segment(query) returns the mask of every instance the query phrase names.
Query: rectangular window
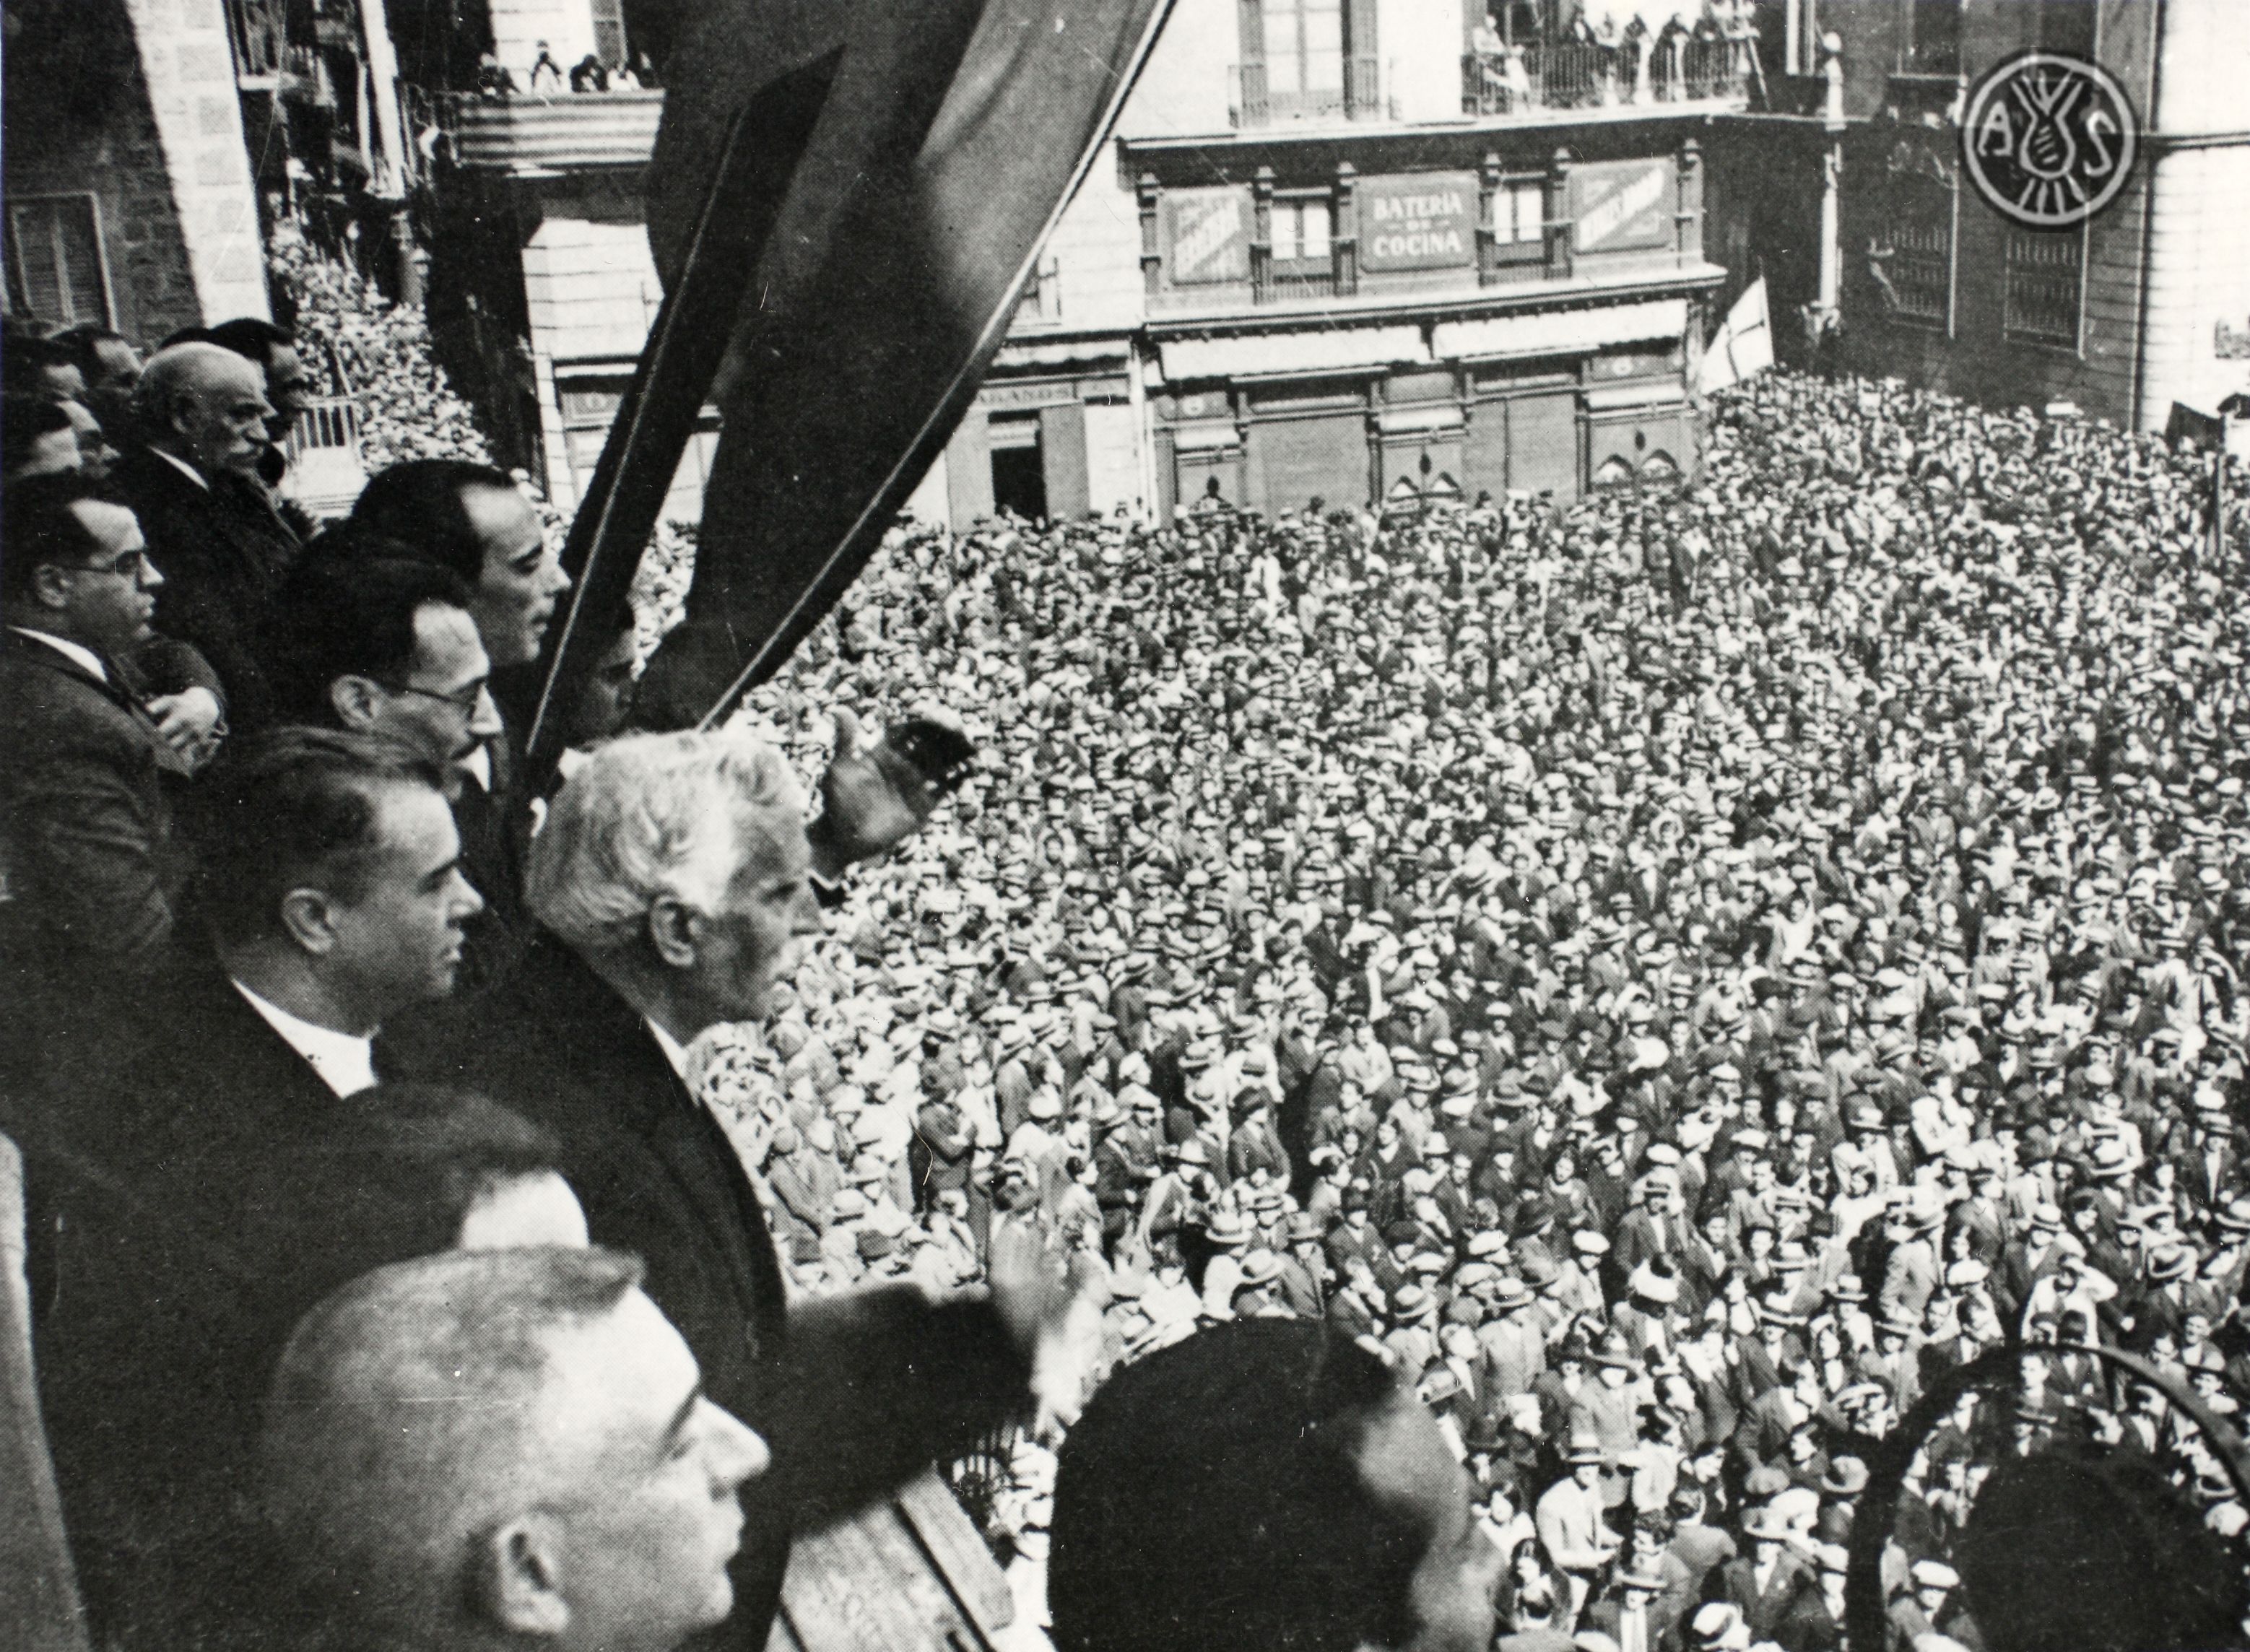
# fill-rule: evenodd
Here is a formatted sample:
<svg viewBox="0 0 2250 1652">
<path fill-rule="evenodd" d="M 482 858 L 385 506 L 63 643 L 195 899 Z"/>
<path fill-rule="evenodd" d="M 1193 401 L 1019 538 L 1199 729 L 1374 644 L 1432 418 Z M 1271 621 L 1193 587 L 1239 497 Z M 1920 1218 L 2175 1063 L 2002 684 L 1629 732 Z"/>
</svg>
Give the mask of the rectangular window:
<svg viewBox="0 0 2250 1652">
<path fill-rule="evenodd" d="M 1342 106 L 1344 81 L 1343 0 L 1266 0 L 1265 34 L 1270 92 L 1278 101 L 1294 96 L 1306 112 Z"/>
<path fill-rule="evenodd" d="M 623 0 L 591 0 L 591 8 L 595 54 L 605 66 L 614 69 L 625 63 L 626 40 L 623 12 Z"/>
<path fill-rule="evenodd" d="M 2083 278 L 2083 229 L 2059 233 L 2011 230 L 2005 233 L 2004 336 L 2010 341 L 2076 349 L 2078 344 Z"/>
<path fill-rule="evenodd" d="M 1924 176 L 1895 176 L 1888 202 L 1891 255 L 1879 262 L 1892 318 L 1915 325 L 1950 330 L 1953 262 L 1954 191 Z"/>
<path fill-rule="evenodd" d="M 115 324 L 101 242 L 99 204 L 91 193 L 12 198 L 7 205 L 7 291 L 11 309 L 63 325 L 91 321 L 108 328 Z"/>
<path fill-rule="evenodd" d="M 2098 8 L 2092 0 L 2041 0 L 2039 20 L 2039 45 L 2043 49 L 2065 52 L 2092 59 L 2095 53 Z"/>
<path fill-rule="evenodd" d="M 1332 231 L 1332 204 L 1324 195 L 1317 197 L 1275 200 L 1272 208 L 1273 256 L 1277 266 L 1301 263 L 1316 265 L 1323 271 L 1329 266 Z"/>
<path fill-rule="evenodd" d="M 1545 183 L 1536 179 L 1520 179 L 1502 182 L 1494 201 L 1495 242 L 1501 245 L 1543 243 L 1546 197 Z"/>
<path fill-rule="evenodd" d="M 558 398 L 564 431 L 565 456 L 575 477 L 590 478 L 631 381 L 625 377 L 588 377 L 566 379 L 558 384 Z"/>
<path fill-rule="evenodd" d="M 1962 24 L 1962 0 L 1908 0 L 1903 17 L 1905 36 L 1900 66 L 1903 73 L 1947 76 L 1959 73 Z M 2069 0 L 2070 4 L 2091 12 L 2091 0 Z"/>
</svg>

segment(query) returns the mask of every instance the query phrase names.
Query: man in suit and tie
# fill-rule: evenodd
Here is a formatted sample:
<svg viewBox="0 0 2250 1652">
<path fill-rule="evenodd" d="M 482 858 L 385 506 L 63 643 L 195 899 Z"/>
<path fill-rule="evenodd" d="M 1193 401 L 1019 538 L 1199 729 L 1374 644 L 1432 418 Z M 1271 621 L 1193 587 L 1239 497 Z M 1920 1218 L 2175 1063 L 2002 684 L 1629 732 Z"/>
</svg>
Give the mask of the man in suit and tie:
<svg viewBox="0 0 2250 1652">
<path fill-rule="evenodd" d="M 145 440 L 118 462 L 111 480 L 139 519 L 152 556 L 171 584 L 166 598 L 166 631 L 202 652 L 224 687 L 230 719 L 238 730 L 267 722 L 270 713 L 259 643 L 274 596 L 301 548 L 296 531 L 280 516 L 257 472 L 268 447 L 265 421 L 272 413 L 259 366 L 216 344 L 193 341 L 162 349 L 147 363 L 135 391 L 136 423 Z"/>
<path fill-rule="evenodd" d="M 1280 1274 L 1277 1282 L 1282 1300 L 1295 1317 L 1319 1321 L 1326 1316 L 1330 1277 L 1323 1247 L 1324 1227 L 1319 1218 L 1302 1211 L 1290 1213 L 1284 1230 L 1288 1250 L 1280 1261 Z"/>
<path fill-rule="evenodd" d="M 530 501 L 504 472 L 459 460 L 416 460 L 391 467 L 373 478 L 355 504 L 341 551 L 416 556 L 450 571 L 466 592 L 466 607 L 493 675 L 501 727 L 459 764 L 464 780 L 454 803 L 471 876 L 489 903 L 464 984 L 464 994 L 480 992 L 512 969 L 533 928 L 521 900 L 524 858 L 532 831 L 531 796 L 523 778 L 521 742 L 537 689 L 536 661 L 559 604 L 571 584 Z M 614 623 L 615 616 L 589 616 L 593 624 Z"/>
<path fill-rule="evenodd" d="M 286 722 L 343 728 L 397 742 L 438 768 L 463 840 L 465 867 L 487 906 L 471 923 L 460 985 L 465 992 L 477 991 L 511 966 L 516 938 L 494 916 L 495 907 L 516 902 L 513 877 L 504 867 L 476 864 L 467 854 L 476 823 L 465 802 L 473 763 L 490 761 L 489 744 L 502 735 L 501 721 L 490 691 L 491 664 L 468 609 L 469 591 L 448 569 L 414 557 L 409 548 L 346 531 L 319 540 L 278 595 L 266 656 L 273 705 Z"/>
<path fill-rule="evenodd" d="M 1757 1640 L 1772 1639 L 1803 1593 L 1819 1586 L 1809 1568 L 1790 1551 L 1790 1532 L 1784 1520 L 1769 1503 L 1752 1509 L 1743 1520 L 1743 1531 L 1750 1545 L 1750 1554 L 1722 1564 L 1716 1597 L 1737 1607 Z"/>
<path fill-rule="evenodd" d="M 374 1034 L 402 1006 L 451 990 L 475 895 L 460 875 L 459 840 L 433 771 L 359 735 L 286 727 L 252 737 L 201 776 L 185 818 L 197 852 L 192 909 L 209 916 L 211 932 L 135 996 L 132 1014 L 15 1102 L 6 1123 L 26 1150 L 29 1261 L 43 1407 L 95 1637 L 131 1649 L 190 1644 L 257 1607 L 230 1511 L 242 1504 L 257 1404 L 303 1296 L 325 1247 L 354 1242 L 314 1184 L 274 1174 L 278 1165 L 314 1163 L 343 1115 L 339 1102 L 375 1084 Z"/>
<path fill-rule="evenodd" d="M 1621 1544 L 1617 1535 L 1605 1525 L 1601 1476 L 1604 1459 L 1600 1441 L 1589 1428 L 1573 1427 L 1563 1458 L 1569 1476 L 1552 1485 L 1540 1496 L 1535 1510 L 1535 1527 L 1550 1565 L 1564 1576 L 1570 1593 L 1561 1620 L 1573 1625 L 1588 1600 L 1595 1579 L 1606 1567 Z"/>
<path fill-rule="evenodd" d="M 0 868 L 7 878 L 6 945 L 17 999 L 42 982 L 79 995 L 119 971 L 136 971 L 156 962 L 170 934 L 187 861 L 175 832 L 169 790 L 189 775 L 189 763 L 144 707 L 142 688 L 127 658 L 148 639 L 162 577 L 150 560 L 135 515 L 73 476 L 19 481 L 4 494 L 4 561 L 0 561 L 0 743 L 8 755 L 0 771 Z"/>
<path fill-rule="evenodd" d="M 742 1550 L 731 1568 L 738 1606 L 722 1635 L 727 1645 L 763 1648 L 794 1531 L 868 1503 L 1029 1405 L 1033 1354 L 1075 1304 L 1018 1223 L 995 1230 L 989 1299 L 935 1303 L 912 1286 L 890 1287 L 791 1308 L 758 1198 L 728 1137 L 686 1083 L 686 1049 L 708 1026 L 767 1017 L 808 939 L 821 930 L 802 797 L 784 757 L 764 743 L 735 733 L 624 737 L 598 750 L 557 796 L 531 849 L 525 894 L 539 927 L 516 972 L 459 1025 L 436 1075 L 481 1089 L 554 1133 L 595 1241 L 644 1257 L 649 1293 L 690 1343 L 713 1399 L 763 1433 L 776 1453 L 770 1492 L 754 1500 Z"/>
</svg>

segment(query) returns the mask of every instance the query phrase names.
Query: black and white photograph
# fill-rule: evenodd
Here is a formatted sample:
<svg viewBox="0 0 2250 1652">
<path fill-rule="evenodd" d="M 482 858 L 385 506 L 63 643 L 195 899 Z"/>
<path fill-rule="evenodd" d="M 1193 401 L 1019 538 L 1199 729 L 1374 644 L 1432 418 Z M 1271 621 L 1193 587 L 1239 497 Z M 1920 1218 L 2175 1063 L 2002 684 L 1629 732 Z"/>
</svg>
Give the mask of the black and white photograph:
<svg viewBox="0 0 2250 1652">
<path fill-rule="evenodd" d="M 0 0 L 0 1652 L 2216 1652 L 2250 1648 L 2250 11 L 2242 0 Z"/>
</svg>

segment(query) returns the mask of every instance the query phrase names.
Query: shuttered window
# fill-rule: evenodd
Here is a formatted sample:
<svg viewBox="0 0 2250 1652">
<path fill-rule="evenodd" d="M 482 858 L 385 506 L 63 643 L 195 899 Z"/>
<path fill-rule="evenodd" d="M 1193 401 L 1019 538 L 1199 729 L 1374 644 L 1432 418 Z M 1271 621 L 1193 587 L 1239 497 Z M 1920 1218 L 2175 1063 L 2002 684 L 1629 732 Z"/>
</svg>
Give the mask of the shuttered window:
<svg viewBox="0 0 2250 1652">
<path fill-rule="evenodd" d="M 2078 342 L 2083 287 L 2083 227 L 2059 233 L 2011 230 L 2005 233 L 2004 336 L 2010 341 L 2076 349 Z"/>
<path fill-rule="evenodd" d="M 623 11 L 623 0 L 590 0 L 595 54 L 605 66 L 612 69 L 621 66 L 626 59 L 626 38 Z"/>
<path fill-rule="evenodd" d="M 16 198 L 8 202 L 6 245 L 8 294 L 11 310 L 63 325 L 90 321 L 107 328 L 115 325 L 107 270 L 102 254 L 98 202 L 90 193 Z"/>
</svg>

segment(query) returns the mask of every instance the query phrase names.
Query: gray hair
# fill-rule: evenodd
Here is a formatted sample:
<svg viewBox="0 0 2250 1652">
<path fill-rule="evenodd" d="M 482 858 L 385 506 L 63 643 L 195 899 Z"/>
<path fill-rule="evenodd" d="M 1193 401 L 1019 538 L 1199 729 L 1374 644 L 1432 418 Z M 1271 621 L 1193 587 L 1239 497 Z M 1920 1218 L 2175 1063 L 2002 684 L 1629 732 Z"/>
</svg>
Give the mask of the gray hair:
<svg viewBox="0 0 2250 1652">
<path fill-rule="evenodd" d="M 222 368 L 232 372 L 249 371 L 263 375 L 256 363 L 217 344 L 191 340 L 161 349 L 148 360 L 132 395 L 134 413 L 146 429 L 153 432 L 169 429 L 170 417 L 183 395 L 201 396 L 208 383 L 211 369 Z"/>
<path fill-rule="evenodd" d="M 526 878 L 527 904 L 537 920 L 581 952 L 604 955 L 627 948 L 645 933 L 645 919 L 659 900 L 669 897 L 700 911 L 713 910 L 756 844 L 776 850 L 784 832 L 802 828 L 805 797 L 785 758 L 770 743 L 742 732 L 715 731 L 626 736 L 601 747 L 561 791 L 533 844 Z"/>
</svg>

